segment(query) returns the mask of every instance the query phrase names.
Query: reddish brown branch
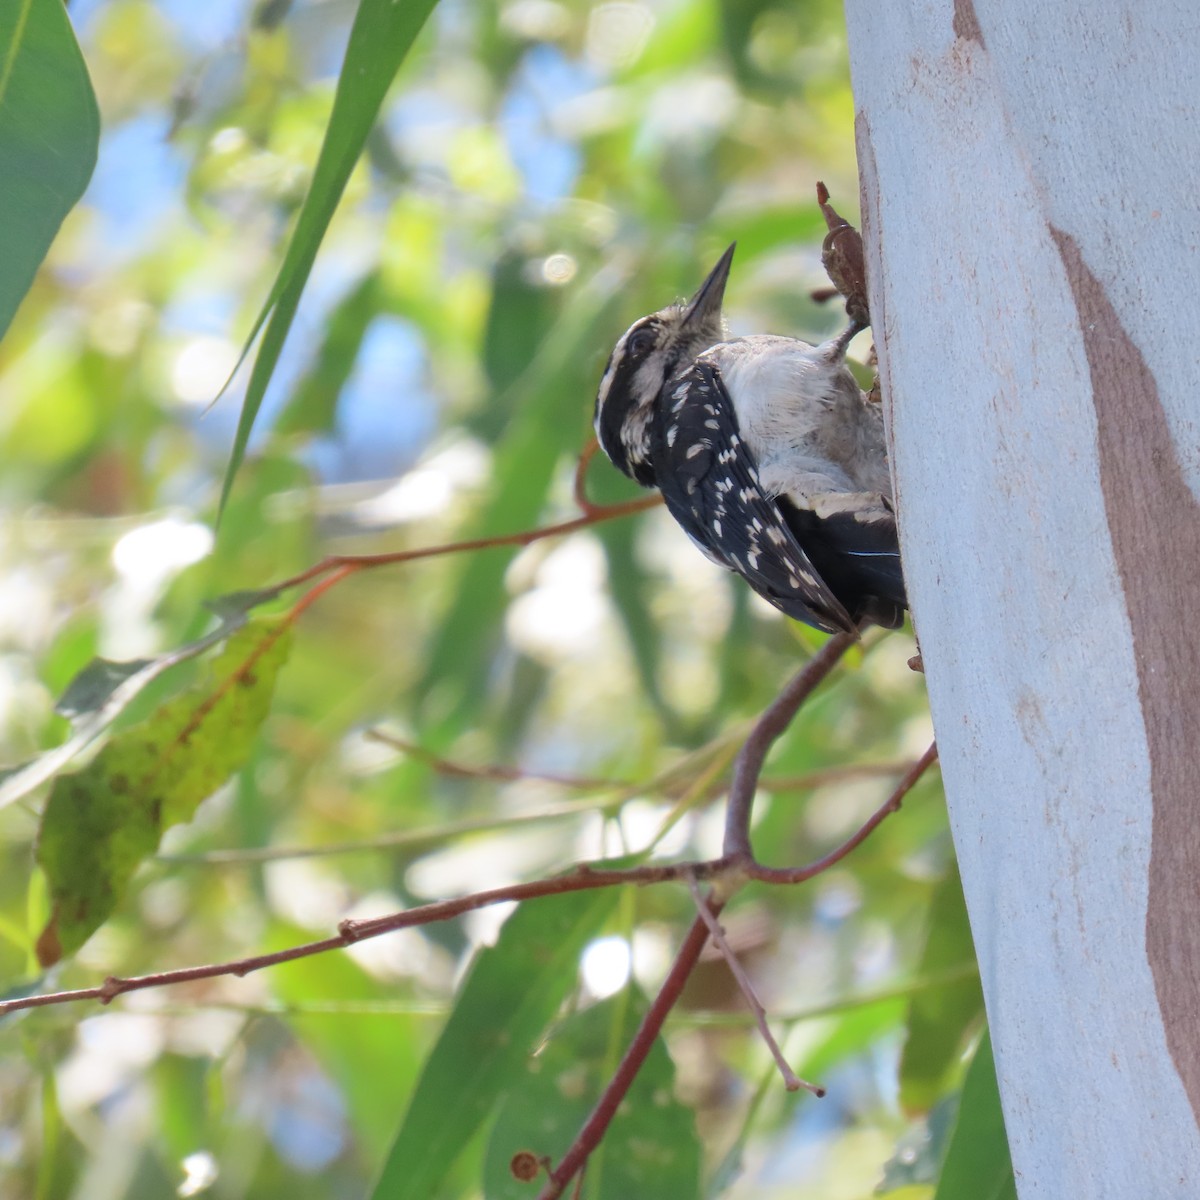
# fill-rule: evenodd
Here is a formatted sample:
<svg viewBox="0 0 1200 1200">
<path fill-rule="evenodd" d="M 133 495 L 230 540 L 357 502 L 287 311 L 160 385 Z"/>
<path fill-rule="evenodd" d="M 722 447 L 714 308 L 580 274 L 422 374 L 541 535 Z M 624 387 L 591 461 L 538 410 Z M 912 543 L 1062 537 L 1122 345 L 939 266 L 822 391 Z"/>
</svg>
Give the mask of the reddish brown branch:
<svg viewBox="0 0 1200 1200">
<path fill-rule="evenodd" d="M 341 568 L 348 568 L 347 573 L 458 553 L 465 553 L 503 546 L 523 546 L 548 538 L 566 535 L 599 522 L 646 510 L 661 503 L 659 496 L 655 495 L 594 509 L 585 515 L 552 525 L 505 535 L 498 535 L 374 555 L 330 555 L 308 569 L 278 585 L 280 589 L 295 587 Z"/>
<path fill-rule="evenodd" d="M 862 843 L 886 817 L 898 811 L 905 796 L 909 793 L 925 772 L 936 761 L 938 754 L 935 741 L 906 774 L 887 799 L 849 839 L 833 851 L 805 867 L 795 868 L 770 868 L 754 862 L 748 869 L 748 876 L 760 882 L 774 884 L 798 884 L 819 875 L 841 861 Z"/>
<path fill-rule="evenodd" d="M 687 980 L 695 966 L 725 903 L 711 892 L 701 902 L 708 911 L 693 922 L 668 975 L 610 1081 L 583 1127 L 538 1195 L 537 1200 L 558 1200 L 569 1183 L 585 1166 L 590 1155 L 600 1143 L 680 995 Z M 725 862 L 725 869 L 745 869 L 747 877 L 769 883 L 798 883 L 831 868 L 865 840 L 888 815 L 898 810 L 904 798 L 937 757 L 936 744 L 932 744 L 883 804 L 845 844 L 807 867 L 784 872 L 760 867 L 755 862 Z M 807 1087 L 820 1096 L 824 1090 L 795 1077 L 768 1031 L 767 1042 L 790 1085 Z M 752 737 L 765 726 L 772 728 L 779 713 L 773 704 L 757 725 Z M 767 1028 L 752 988 L 747 994 L 762 1028 Z M 845 649 L 844 645 L 831 659 L 830 667 Z M 815 687 L 819 677 L 806 689 L 805 696 Z M 764 753 L 778 731 L 764 743 Z M 805 674 L 801 672 L 789 689 Z"/>
<path fill-rule="evenodd" d="M 585 513 L 595 512 L 595 507 L 587 495 L 586 486 L 587 474 L 590 463 L 599 449 L 598 440 L 593 436 L 588 441 L 581 453 L 577 463 L 573 485 L 573 495 L 576 505 Z"/>
<path fill-rule="evenodd" d="M 726 814 L 724 853 L 728 857 L 753 861 L 750 830 L 754 798 L 766 756 L 772 744 L 783 733 L 804 701 L 827 676 L 856 639 L 854 634 L 840 633 L 830 638 L 822 648 L 789 682 L 756 723 L 735 761 Z"/>
<path fill-rule="evenodd" d="M 594 524 L 647 510 L 662 503 L 658 493 L 614 504 L 596 505 L 587 499 L 585 486 L 586 468 L 598 447 L 592 438 L 581 454 L 576 470 L 574 492 L 583 515 L 563 522 L 505 535 L 497 535 L 401 551 L 371 555 L 340 555 L 328 556 L 304 571 L 277 585 L 277 590 L 292 588 L 337 571 L 333 582 L 358 571 L 453 554 L 507 546 L 525 546 L 544 539 L 566 535 Z"/>
<path fill-rule="evenodd" d="M 621 1103 L 645 1061 L 669 1014 L 676 1004 L 709 936 L 707 923 L 698 916 L 693 922 L 659 992 L 650 1006 L 613 1076 L 584 1125 L 538 1195 L 537 1200 L 557 1200 L 571 1181 L 584 1167 L 590 1155 L 600 1143 Z M 724 906 L 710 894 L 705 901 L 709 912 L 715 918 Z"/>
<path fill-rule="evenodd" d="M 733 892 L 748 879 L 769 884 L 798 884 L 831 868 L 859 846 L 900 803 L 938 754 L 934 745 L 910 768 L 884 804 L 842 845 L 804 868 L 770 868 L 754 859 L 750 831 L 754 800 L 767 754 L 801 707 L 858 637 L 850 633 L 832 637 L 791 681 L 755 723 L 736 758 L 730 781 L 723 856 L 706 862 L 613 869 L 583 865 L 563 875 L 487 890 L 371 919 L 341 922 L 337 935 L 267 954 L 126 978 L 110 977 L 97 987 L 22 997 L 0 1002 L 0 1014 L 87 999 L 107 1004 L 124 993 L 233 975 L 241 977 L 265 968 L 338 949 L 395 931 L 452 919 L 487 906 L 596 888 L 686 880 L 696 899 L 699 916 L 694 920 L 663 983 L 597 1104 L 543 1187 L 537 1200 L 558 1200 L 574 1180 L 578 1197 L 589 1157 L 602 1140 L 681 994 L 710 936 L 720 945 L 745 993 L 789 1088 L 807 1086 L 820 1095 L 822 1090 L 795 1077 L 770 1032 L 762 1006 L 723 937 L 717 918 Z M 616 504 L 596 505 L 586 495 L 587 470 L 598 448 L 592 438 L 578 459 L 572 492 L 582 515 L 555 525 L 377 555 L 331 555 L 281 584 L 277 590 L 312 584 L 293 604 L 287 619 L 292 622 L 338 583 L 362 570 L 499 547 L 521 547 L 654 507 L 662 502 L 658 493 Z M 820 196 L 830 227 L 824 257 L 832 280 L 846 298 L 851 319 L 866 321 L 862 268 L 854 260 L 856 232 L 827 206 L 827 193 Z M 506 781 L 537 777 L 574 788 L 621 788 L 612 781 L 541 775 L 505 767 L 468 767 L 397 739 L 373 735 L 423 760 L 442 774 Z M 773 786 L 809 786 L 846 773 L 878 773 L 879 767 L 837 768 Z M 703 780 L 688 785 L 701 794 L 718 794 L 724 785 Z M 696 880 L 712 881 L 708 896 L 700 896 Z"/>
<path fill-rule="evenodd" d="M 455 918 L 467 912 L 496 904 L 622 884 L 643 885 L 691 877 L 710 879 L 731 868 L 725 858 L 696 863 L 669 864 L 619 869 L 594 868 L 583 864 L 567 874 L 484 891 L 449 900 L 435 902 L 374 919 L 342 922 L 337 936 L 294 946 L 281 951 L 213 964 L 207 964 L 127 978 L 110 977 L 97 987 L 28 996 L 0 1002 L 0 1016 L 19 1010 L 85 1000 L 98 1000 L 106 1005 L 123 993 L 229 975 L 240 977 L 271 966 L 339 949 L 389 932 Z"/>
<path fill-rule="evenodd" d="M 830 868 L 855 849 L 901 802 L 936 757 L 936 745 L 931 745 L 884 803 L 852 837 L 829 854 L 802 868 L 772 868 L 760 865 L 750 857 L 725 856 L 702 862 L 658 865 L 619 869 L 594 868 L 584 864 L 565 874 L 432 903 L 370 920 L 342 922 L 337 936 L 301 944 L 273 953 L 125 978 L 110 977 L 96 987 L 21 997 L 0 1002 L 0 1016 L 19 1010 L 94 999 L 106 1004 L 124 993 L 230 975 L 240 977 L 271 966 L 335 950 L 389 932 L 450 919 L 482 907 L 593 888 L 630 884 L 643 885 L 686 879 L 710 880 L 729 875 L 731 881 L 750 879 L 769 884 L 794 884 L 803 882 Z"/>
<path fill-rule="evenodd" d="M 482 907 L 593 888 L 685 879 L 695 891 L 695 880 L 711 880 L 716 886 L 699 902 L 701 916 L 694 921 L 663 984 L 591 1115 L 556 1167 L 552 1169 L 537 1200 L 558 1200 L 572 1181 L 581 1179 L 589 1157 L 604 1135 L 676 1003 L 712 931 L 719 931 L 716 918 L 736 888 L 749 879 L 771 884 L 795 884 L 811 878 L 844 859 L 893 811 L 937 756 L 934 745 L 910 768 L 886 802 L 841 846 L 805 868 L 768 868 L 754 861 L 749 833 L 754 797 L 767 753 L 800 707 L 856 639 L 850 634 L 835 635 L 796 675 L 756 722 L 736 758 L 730 789 L 724 856 L 706 862 L 616 869 L 582 866 L 564 875 L 480 892 L 368 920 L 342 922 L 338 935 L 269 954 L 128 978 L 109 977 L 100 987 L 23 997 L 0 1003 L 0 1013 L 88 999 L 109 1003 L 122 993 L 228 975 L 242 976 L 263 968 L 329 951 L 397 930 L 454 918 Z M 643 500 L 602 510 L 593 509 L 583 518 L 528 533 L 390 555 L 331 558 L 288 583 L 301 583 L 324 573 L 328 576 L 301 598 L 292 609 L 293 618 L 338 582 L 359 568 L 491 545 L 520 544 L 580 528 L 597 520 L 650 506 Z M 799 1085 L 766 1027 L 761 1009 L 750 988 L 747 993 L 789 1086 Z M 428 754 L 430 764 L 447 773 L 481 774 Z M 494 769 L 487 778 L 521 778 L 523 773 Z M 588 459 L 584 456 L 577 479 L 577 494 L 582 496 L 580 481 Z"/>
<path fill-rule="evenodd" d="M 646 885 L 684 878 L 691 872 L 698 878 L 709 879 L 727 870 L 731 864 L 722 858 L 693 864 L 669 864 L 617 869 L 596 868 L 583 863 L 566 874 L 490 890 L 448 901 L 439 902 L 377 918 L 343 922 L 338 928 L 350 942 L 413 926 L 458 916 L 468 911 L 502 902 L 515 901 L 588 889 L 626 884 Z"/>
</svg>

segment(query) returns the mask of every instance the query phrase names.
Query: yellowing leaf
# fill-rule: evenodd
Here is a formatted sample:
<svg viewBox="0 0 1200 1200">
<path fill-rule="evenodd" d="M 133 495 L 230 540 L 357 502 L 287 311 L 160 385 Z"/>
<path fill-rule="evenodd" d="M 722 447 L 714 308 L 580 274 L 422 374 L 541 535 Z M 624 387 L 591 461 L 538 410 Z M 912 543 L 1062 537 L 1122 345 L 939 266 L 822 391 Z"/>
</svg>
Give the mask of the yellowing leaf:
<svg viewBox="0 0 1200 1200">
<path fill-rule="evenodd" d="M 291 627 L 283 618 L 253 620 L 234 635 L 214 661 L 209 679 L 166 703 L 147 720 L 114 736 L 86 769 L 57 778 L 41 822 L 37 857 L 50 885 L 51 916 L 37 943 L 38 960 L 46 967 L 78 949 L 113 912 L 139 864 L 157 849 L 164 828 L 190 820 L 199 804 L 246 763 L 258 731 L 267 714 L 277 672 L 287 656 Z"/>
</svg>

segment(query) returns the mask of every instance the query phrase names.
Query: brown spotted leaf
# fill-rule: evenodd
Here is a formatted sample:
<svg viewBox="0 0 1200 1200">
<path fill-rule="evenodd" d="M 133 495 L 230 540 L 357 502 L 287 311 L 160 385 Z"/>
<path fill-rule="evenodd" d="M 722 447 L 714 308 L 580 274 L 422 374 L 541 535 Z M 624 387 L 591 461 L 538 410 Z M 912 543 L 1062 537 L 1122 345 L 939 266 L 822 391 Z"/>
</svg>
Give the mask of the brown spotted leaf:
<svg viewBox="0 0 1200 1200">
<path fill-rule="evenodd" d="M 160 706 L 146 721 L 116 734 L 85 769 L 57 778 L 42 818 L 36 855 L 49 883 L 52 914 L 36 945 L 40 962 L 46 967 L 77 950 L 114 910 L 139 864 L 156 850 L 166 827 L 190 820 L 199 804 L 245 764 L 269 708 L 276 676 L 287 654 L 291 628 L 284 618 L 258 618 L 233 634 L 213 663 L 208 679 Z"/>
<path fill-rule="evenodd" d="M 142 690 L 171 668 L 213 648 L 244 626 L 251 609 L 276 598 L 282 589 L 276 587 L 221 596 L 205 605 L 219 617 L 219 625 L 198 639 L 148 659 L 117 662 L 96 657 L 74 677 L 54 707 L 59 714 L 71 720 L 71 736 L 61 744 L 24 763 L 0 771 L 0 809 L 14 802 L 49 780 L 98 740 Z"/>
</svg>

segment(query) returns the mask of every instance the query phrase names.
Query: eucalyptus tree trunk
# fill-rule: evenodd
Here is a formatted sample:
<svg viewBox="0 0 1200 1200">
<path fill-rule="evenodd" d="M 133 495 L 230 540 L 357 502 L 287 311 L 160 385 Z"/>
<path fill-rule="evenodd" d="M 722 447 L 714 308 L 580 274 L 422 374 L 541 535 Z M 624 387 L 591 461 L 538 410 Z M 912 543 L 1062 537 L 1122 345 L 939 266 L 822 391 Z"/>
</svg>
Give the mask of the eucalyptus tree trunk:
<svg viewBox="0 0 1200 1200">
<path fill-rule="evenodd" d="M 1199 6 L 1192 0 L 899 0 L 847 0 L 871 308 L 891 426 L 902 543 L 968 905 L 975 933 L 1019 1195 L 1060 1200 L 1200 1197 L 1200 256 Z"/>
</svg>

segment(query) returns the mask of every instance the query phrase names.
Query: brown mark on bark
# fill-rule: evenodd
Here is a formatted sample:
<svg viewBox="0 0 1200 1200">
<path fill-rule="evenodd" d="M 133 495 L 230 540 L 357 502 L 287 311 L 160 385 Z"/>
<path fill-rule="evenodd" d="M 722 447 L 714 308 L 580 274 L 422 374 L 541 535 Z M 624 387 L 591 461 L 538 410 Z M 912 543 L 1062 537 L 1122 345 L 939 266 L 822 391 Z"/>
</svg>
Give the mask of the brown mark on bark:
<svg viewBox="0 0 1200 1200">
<path fill-rule="evenodd" d="M 963 40 L 977 42 L 981 48 L 985 47 L 983 35 L 974 6 L 973 0 L 954 0 L 952 27 L 956 37 Z"/>
<path fill-rule="evenodd" d="M 1090 373 L 1096 414 L 1100 477 L 1114 552 L 1129 616 L 1150 765 L 1152 820 L 1146 927 L 1146 946 L 1169 1051 L 1200 1126 L 1200 940 L 1200 840 L 1196 835 L 1197 782 L 1200 778 L 1200 706 L 1197 702 L 1200 656 L 1200 508 L 1183 475 L 1153 374 L 1070 235 L 1050 226 L 1074 296 Z"/>
</svg>

